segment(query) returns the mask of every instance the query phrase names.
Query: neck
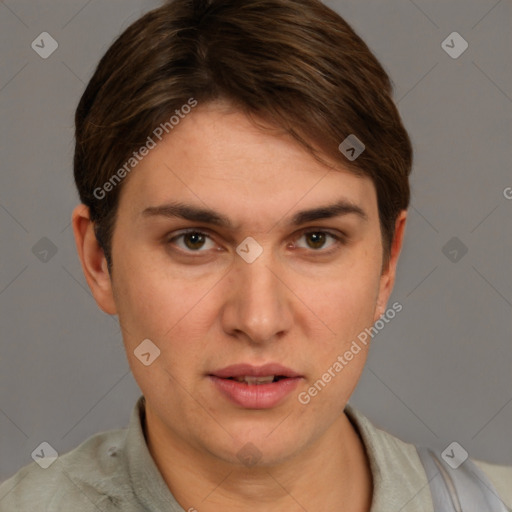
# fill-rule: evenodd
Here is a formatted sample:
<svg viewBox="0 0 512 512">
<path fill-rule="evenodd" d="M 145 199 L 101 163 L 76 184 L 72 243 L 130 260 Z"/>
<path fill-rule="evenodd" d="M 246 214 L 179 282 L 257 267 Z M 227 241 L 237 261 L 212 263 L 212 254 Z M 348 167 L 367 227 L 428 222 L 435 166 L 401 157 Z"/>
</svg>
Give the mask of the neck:
<svg viewBox="0 0 512 512">
<path fill-rule="evenodd" d="M 297 455 L 275 465 L 248 468 L 232 465 L 208 453 L 198 451 L 165 429 L 155 416 L 146 410 L 146 436 L 149 450 L 164 480 L 175 498 L 186 511 L 212 512 L 220 510 L 227 512 L 249 510 L 253 512 L 275 512 L 279 511 L 300 512 L 307 510 L 338 510 L 341 506 L 345 512 L 369 512 L 372 499 L 372 477 L 369 462 L 361 439 L 355 428 L 344 413 L 330 427 L 323 436 Z"/>
</svg>

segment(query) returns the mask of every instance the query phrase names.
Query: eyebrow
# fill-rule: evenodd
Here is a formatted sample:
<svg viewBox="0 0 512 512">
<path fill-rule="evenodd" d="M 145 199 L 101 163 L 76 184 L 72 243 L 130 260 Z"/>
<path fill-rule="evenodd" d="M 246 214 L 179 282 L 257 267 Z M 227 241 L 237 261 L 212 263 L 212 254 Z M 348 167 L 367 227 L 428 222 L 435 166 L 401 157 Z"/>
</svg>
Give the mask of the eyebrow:
<svg viewBox="0 0 512 512">
<path fill-rule="evenodd" d="M 169 218 L 180 218 L 191 221 L 210 224 L 229 229 L 233 229 L 234 225 L 228 217 L 212 209 L 199 207 L 189 204 L 178 202 L 173 202 L 157 206 L 152 206 L 148 207 L 142 211 L 141 215 L 146 218 L 161 216 Z M 345 215 L 354 214 L 364 221 L 368 221 L 368 216 L 364 210 L 359 206 L 345 199 L 340 199 L 334 203 L 296 212 L 289 223 L 292 226 L 298 226 L 305 223 L 318 220 L 332 218 Z"/>
</svg>

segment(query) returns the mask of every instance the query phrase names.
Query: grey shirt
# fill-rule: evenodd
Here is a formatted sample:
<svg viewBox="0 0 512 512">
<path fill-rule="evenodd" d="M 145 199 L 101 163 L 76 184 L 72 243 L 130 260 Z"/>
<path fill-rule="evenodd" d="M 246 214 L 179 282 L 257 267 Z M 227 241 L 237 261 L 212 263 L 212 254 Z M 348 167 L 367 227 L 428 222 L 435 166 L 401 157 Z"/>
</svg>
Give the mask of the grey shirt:
<svg viewBox="0 0 512 512">
<path fill-rule="evenodd" d="M 177 503 L 163 479 L 147 447 L 143 431 L 145 408 L 144 396 L 141 396 L 134 407 L 128 427 L 96 434 L 71 451 L 58 457 L 46 470 L 34 462 L 24 467 L 0 486 L 0 512 L 66 511 L 81 512 L 164 512 L 184 512 L 183 508 Z M 433 512 L 428 482 L 414 445 L 406 443 L 373 425 L 362 413 L 347 404 L 345 411 L 360 435 L 369 458 L 374 482 L 373 499 L 370 512 Z M 512 467 L 496 465 L 473 461 L 484 471 L 506 505 L 512 509 Z"/>
</svg>

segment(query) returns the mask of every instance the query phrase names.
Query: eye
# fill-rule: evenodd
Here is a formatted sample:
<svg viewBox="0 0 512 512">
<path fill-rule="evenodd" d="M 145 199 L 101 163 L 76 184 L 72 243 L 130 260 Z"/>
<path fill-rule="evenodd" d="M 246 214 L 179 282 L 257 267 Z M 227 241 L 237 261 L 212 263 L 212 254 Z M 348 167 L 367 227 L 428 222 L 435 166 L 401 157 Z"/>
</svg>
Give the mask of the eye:
<svg viewBox="0 0 512 512">
<path fill-rule="evenodd" d="M 305 238 L 307 245 L 306 247 L 300 247 L 307 249 L 312 249 L 316 252 L 320 252 L 319 250 L 325 247 L 326 242 L 329 238 L 334 241 L 329 245 L 327 249 L 322 252 L 327 254 L 336 250 L 339 245 L 343 243 L 343 238 L 342 236 L 325 231 L 319 230 L 311 230 L 303 233 L 299 239 Z"/>
<path fill-rule="evenodd" d="M 177 246 L 181 251 L 192 253 L 206 252 L 217 247 L 212 239 L 207 233 L 194 229 L 190 229 L 177 234 L 168 239 L 166 243 Z M 329 254 L 337 250 L 340 245 L 344 243 L 344 237 L 341 235 L 322 230 L 312 230 L 302 233 L 298 240 L 306 239 L 306 246 L 300 245 L 294 242 L 293 247 L 312 250 L 324 254 Z M 331 243 L 325 250 L 325 246 L 329 239 L 331 239 Z"/>
<path fill-rule="evenodd" d="M 206 247 L 205 251 L 206 250 L 211 249 L 215 247 L 215 245 L 209 236 L 205 233 L 200 231 L 194 230 L 188 230 L 177 235 L 169 239 L 167 243 L 173 244 L 182 250 L 189 252 L 206 252 L 199 250 Z M 211 245 L 209 248 L 207 242 L 210 241 Z M 178 239 L 182 241 L 182 244 L 178 243 Z"/>
</svg>

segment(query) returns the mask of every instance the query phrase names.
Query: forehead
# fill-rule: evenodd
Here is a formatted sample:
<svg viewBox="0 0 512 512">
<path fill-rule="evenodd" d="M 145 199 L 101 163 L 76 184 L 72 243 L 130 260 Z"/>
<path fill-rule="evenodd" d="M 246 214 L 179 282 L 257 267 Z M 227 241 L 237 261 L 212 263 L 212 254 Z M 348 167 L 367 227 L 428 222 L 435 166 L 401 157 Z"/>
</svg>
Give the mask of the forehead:
<svg viewBox="0 0 512 512">
<path fill-rule="evenodd" d="M 295 140 L 281 130 L 268 126 L 267 130 L 256 126 L 242 113 L 219 104 L 200 105 L 188 115 L 146 155 L 129 176 L 121 195 L 120 208 L 128 207 L 133 216 L 139 216 L 146 208 L 178 200 L 219 211 L 235 221 L 249 220 L 262 226 L 290 212 L 336 202 L 343 199 L 364 209 L 370 220 L 378 214 L 375 189 L 370 178 L 355 175 L 337 162 L 335 169 L 323 165 Z"/>
</svg>

